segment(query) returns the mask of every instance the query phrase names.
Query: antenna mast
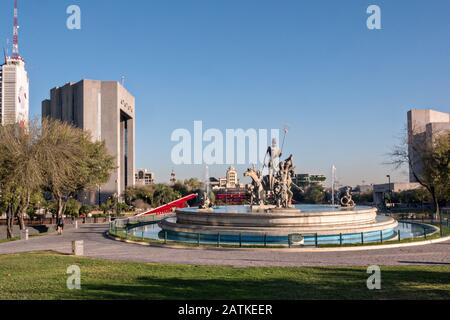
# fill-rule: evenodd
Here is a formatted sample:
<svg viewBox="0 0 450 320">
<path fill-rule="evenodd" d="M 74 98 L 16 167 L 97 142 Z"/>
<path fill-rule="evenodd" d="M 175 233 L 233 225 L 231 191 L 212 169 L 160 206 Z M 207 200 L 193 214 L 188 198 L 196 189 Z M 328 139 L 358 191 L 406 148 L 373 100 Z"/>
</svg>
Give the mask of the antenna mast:
<svg viewBox="0 0 450 320">
<path fill-rule="evenodd" d="M 20 58 L 19 51 L 19 41 L 18 37 L 19 33 L 18 11 L 18 0 L 14 0 L 14 18 L 13 37 L 13 41 L 12 58 L 14 59 L 18 59 Z"/>
</svg>

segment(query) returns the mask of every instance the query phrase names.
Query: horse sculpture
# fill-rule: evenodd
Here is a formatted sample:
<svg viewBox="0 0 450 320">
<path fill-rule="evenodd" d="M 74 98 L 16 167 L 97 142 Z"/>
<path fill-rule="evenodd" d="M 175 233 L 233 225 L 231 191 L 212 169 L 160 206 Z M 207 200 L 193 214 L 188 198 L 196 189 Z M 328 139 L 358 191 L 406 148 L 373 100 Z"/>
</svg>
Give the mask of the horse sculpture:
<svg viewBox="0 0 450 320">
<path fill-rule="evenodd" d="M 253 168 L 249 168 L 244 174 L 245 177 L 250 177 L 252 180 L 250 191 L 251 195 L 251 204 L 263 205 L 266 200 L 266 191 L 269 190 L 269 184 L 270 184 L 268 176 L 261 177 L 261 172 Z"/>
</svg>

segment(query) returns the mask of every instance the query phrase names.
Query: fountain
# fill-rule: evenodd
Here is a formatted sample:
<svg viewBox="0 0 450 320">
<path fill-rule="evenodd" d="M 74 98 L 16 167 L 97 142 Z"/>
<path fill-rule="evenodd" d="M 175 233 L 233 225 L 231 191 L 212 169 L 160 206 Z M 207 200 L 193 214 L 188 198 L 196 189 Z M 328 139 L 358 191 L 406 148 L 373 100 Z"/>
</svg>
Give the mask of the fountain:
<svg viewBox="0 0 450 320">
<path fill-rule="evenodd" d="M 250 177 L 252 181 L 247 190 L 250 195 L 250 205 L 236 206 L 213 207 L 205 191 L 204 204 L 199 208 L 192 208 L 180 209 L 176 211 L 176 219 L 161 221 L 160 226 L 169 238 L 178 239 L 200 238 L 211 239 L 218 238 L 229 242 L 244 241 L 248 242 L 259 241 L 264 237 L 264 242 L 284 243 L 294 235 L 305 237 L 314 237 L 315 241 L 339 238 L 341 242 L 352 243 L 372 239 L 387 240 L 396 236 L 395 228 L 399 225 L 396 220 L 389 217 L 378 215 L 376 208 L 355 206 L 351 193 L 351 188 L 347 187 L 341 192 L 340 201 L 340 207 L 323 205 L 292 205 L 293 195 L 292 188 L 300 188 L 293 183 L 292 179 L 295 169 L 293 155 L 281 161 L 282 152 L 273 141 L 267 152 L 268 161 L 261 170 L 250 168 L 244 173 L 244 177 Z M 264 170 L 268 171 L 268 175 L 263 175 Z"/>
</svg>

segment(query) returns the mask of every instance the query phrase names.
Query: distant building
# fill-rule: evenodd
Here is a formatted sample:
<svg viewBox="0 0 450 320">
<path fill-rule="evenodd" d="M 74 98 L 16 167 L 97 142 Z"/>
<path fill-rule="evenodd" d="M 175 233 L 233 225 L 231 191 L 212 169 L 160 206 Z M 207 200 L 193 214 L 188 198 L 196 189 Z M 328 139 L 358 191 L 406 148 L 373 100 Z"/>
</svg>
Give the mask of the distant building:
<svg viewBox="0 0 450 320">
<path fill-rule="evenodd" d="M 385 204 L 385 201 L 391 193 L 399 193 L 404 191 L 415 190 L 421 188 L 421 185 L 418 183 L 387 183 L 385 184 L 381 184 L 373 185 L 373 196 L 375 205 L 381 205 Z"/>
<path fill-rule="evenodd" d="M 113 81 L 82 80 L 77 83 L 69 83 L 63 86 L 50 89 L 50 99 L 42 101 L 42 118 L 50 118 L 69 123 L 74 126 L 90 132 L 94 141 L 104 141 L 108 151 L 115 159 L 115 168 L 108 182 L 100 187 L 99 192 L 90 194 L 89 199 L 90 203 L 102 202 L 113 195 L 121 196 L 128 186 L 135 186 L 135 99 L 120 83 Z"/>
<path fill-rule="evenodd" d="M 219 178 L 219 188 L 225 189 L 226 187 L 227 189 L 227 179 L 225 178 Z"/>
<path fill-rule="evenodd" d="M 239 181 L 238 174 L 237 170 L 233 167 L 229 167 L 226 174 L 226 188 L 234 188 L 239 187 Z"/>
<path fill-rule="evenodd" d="M 419 110 L 415 109 L 408 112 L 408 132 L 409 154 L 412 161 L 413 170 L 410 170 L 410 182 L 417 182 L 417 180 L 414 176 L 413 172 L 420 176 L 422 171 L 420 157 L 417 150 L 412 146 L 419 146 L 433 141 L 433 139 L 441 134 L 450 132 L 450 114 L 433 110 Z"/>
<path fill-rule="evenodd" d="M 293 183 L 300 187 L 305 188 L 307 188 L 313 185 L 319 185 L 324 187 L 325 186 L 326 178 L 324 175 L 318 174 L 296 174 L 293 178 Z"/>
<path fill-rule="evenodd" d="M 364 194 L 372 193 L 374 188 L 374 186 L 372 185 L 358 185 L 353 189 L 353 193 Z"/>
<path fill-rule="evenodd" d="M 214 177 L 210 177 L 209 179 L 209 183 L 211 188 L 212 189 L 214 190 L 219 188 L 220 187 L 220 183 L 219 179 L 218 179 Z"/>
<path fill-rule="evenodd" d="M 170 180 L 169 181 L 171 185 L 175 185 L 177 181 L 176 176 L 176 174 L 173 169 L 170 176 Z"/>
<path fill-rule="evenodd" d="M 150 172 L 146 169 L 140 169 L 136 172 L 135 177 L 135 184 L 138 186 L 145 186 L 154 184 L 155 180 L 155 176 L 153 172 Z"/>
</svg>

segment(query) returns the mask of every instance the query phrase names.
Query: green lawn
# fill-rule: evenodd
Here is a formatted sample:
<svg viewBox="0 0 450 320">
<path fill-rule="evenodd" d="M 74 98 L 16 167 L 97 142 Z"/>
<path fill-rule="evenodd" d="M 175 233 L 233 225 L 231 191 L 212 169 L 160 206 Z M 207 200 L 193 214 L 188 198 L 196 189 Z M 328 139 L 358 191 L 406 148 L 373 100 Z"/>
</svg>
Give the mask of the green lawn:
<svg viewBox="0 0 450 320">
<path fill-rule="evenodd" d="M 450 267 L 382 267 L 382 291 L 369 291 L 366 286 L 367 275 L 365 268 L 244 268 L 149 264 L 117 262 L 80 258 L 49 253 L 31 253 L 33 254 L 0 255 L 0 299 L 450 299 Z M 71 291 L 66 288 L 66 268 L 74 264 L 80 266 L 82 290 Z"/>
</svg>

